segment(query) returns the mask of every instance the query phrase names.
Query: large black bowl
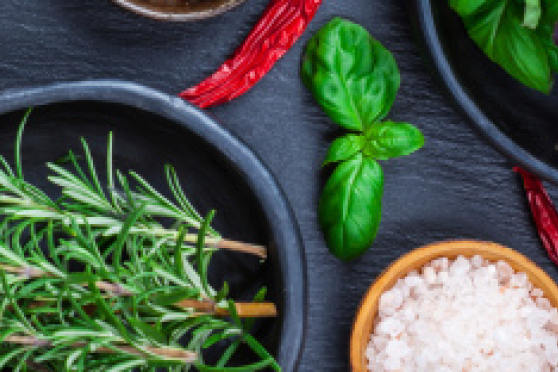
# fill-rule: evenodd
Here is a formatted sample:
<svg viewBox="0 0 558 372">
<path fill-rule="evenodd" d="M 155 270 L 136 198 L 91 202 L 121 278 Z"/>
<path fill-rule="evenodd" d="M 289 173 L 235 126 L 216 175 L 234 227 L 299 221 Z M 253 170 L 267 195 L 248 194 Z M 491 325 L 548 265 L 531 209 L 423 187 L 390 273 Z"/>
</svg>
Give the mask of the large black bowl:
<svg viewBox="0 0 558 372">
<path fill-rule="evenodd" d="M 112 130 L 115 138 L 114 155 L 115 167 L 123 171 L 134 169 L 161 190 L 165 189 L 163 167 L 166 162 L 174 165 L 189 198 L 202 213 L 217 209 L 214 227 L 227 238 L 266 245 L 269 249 L 269 259 L 262 265 L 257 258 L 237 253 L 217 252 L 210 266 L 211 281 L 217 283 L 227 280 L 231 286 L 231 295 L 236 299 L 250 300 L 260 286 L 268 286 L 271 300 L 277 303 L 280 315 L 277 319 L 259 322 L 254 333 L 276 357 L 285 372 L 296 372 L 303 344 L 306 319 L 306 279 L 304 255 L 299 233 L 290 207 L 283 193 L 267 169 L 247 146 L 234 137 L 204 112 L 179 99 L 138 85 L 112 81 L 92 81 L 5 92 L 0 95 L 0 153 L 11 159 L 16 130 L 26 107 L 35 107 L 23 138 L 22 158 L 25 175 L 28 180 L 51 193 L 56 193 L 46 180 L 45 162 L 57 160 L 71 148 L 75 151 L 80 151 L 79 138 L 84 137 L 88 142 L 94 157 L 101 170 L 105 159 L 107 135 Z"/>
<path fill-rule="evenodd" d="M 462 110 L 493 145 L 520 165 L 549 180 L 558 183 L 558 89 L 548 96 L 526 87 L 512 78 L 502 69 L 488 59 L 469 37 L 461 20 L 448 6 L 449 0 L 410 0 L 412 14 L 421 42 L 425 49 L 428 62 L 447 91 Z"/>
</svg>

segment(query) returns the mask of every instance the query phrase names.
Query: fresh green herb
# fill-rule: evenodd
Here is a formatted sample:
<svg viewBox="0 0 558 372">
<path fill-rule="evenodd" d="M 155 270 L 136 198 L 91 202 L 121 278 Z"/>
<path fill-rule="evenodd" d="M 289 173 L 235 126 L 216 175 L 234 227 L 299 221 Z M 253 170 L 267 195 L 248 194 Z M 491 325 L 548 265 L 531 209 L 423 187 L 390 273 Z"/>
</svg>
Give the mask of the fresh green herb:
<svg viewBox="0 0 558 372">
<path fill-rule="evenodd" d="M 542 11 L 541 0 L 526 0 L 526 6 L 523 25 L 531 29 L 536 29 L 542 15 Z"/>
<path fill-rule="evenodd" d="M 352 132 L 334 141 L 329 149 L 324 165 L 339 163 L 325 186 L 319 205 L 319 218 L 330 252 L 342 260 L 353 259 L 361 255 L 372 245 L 377 233 L 381 217 L 381 200 L 383 192 L 383 176 L 381 168 L 377 161 L 410 154 L 423 146 L 424 138 L 418 129 L 409 124 L 384 121 L 394 102 L 400 83 L 400 75 L 393 55 L 360 26 L 336 17 L 320 30 L 312 39 L 307 48 L 302 67 L 302 80 L 328 115 L 339 125 Z"/>
<path fill-rule="evenodd" d="M 31 217 L 36 222 L 52 221 L 56 226 L 65 225 L 70 218 L 78 224 L 89 225 L 105 237 L 115 236 L 125 227 L 132 236 L 151 236 L 163 246 L 172 249 L 180 233 L 180 226 L 189 229 L 200 229 L 202 219 L 185 196 L 175 171 L 171 166 L 166 166 L 165 175 L 174 200 L 166 198 L 137 173 L 130 171 L 129 176 L 137 186 L 132 191 L 128 177 L 119 171 L 115 171 L 112 163 L 113 139 L 110 133 L 108 142 L 107 173 L 108 184 L 106 193 L 102 187 L 87 143 L 82 138 L 82 143 L 86 169 L 77 161 L 78 157 L 71 152 L 65 158 L 74 169 L 67 169 L 54 163 L 47 163 L 47 167 L 54 173 L 48 179 L 62 189 L 62 199 L 55 202 L 39 190 L 24 181 L 21 167 L 19 149 L 17 147 L 15 173 L 1 155 L 0 164 L 4 165 L 4 169 L 0 168 L 0 205 L 0 215 L 6 216 L 8 220 L 17 220 L 28 221 Z M 235 242 L 231 245 L 209 226 L 207 230 L 206 244 L 214 248 L 235 249 L 240 245 Z M 265 248 L 247 244 L 240 244 L 242 251 L 257 255 L 265 258 Z M 195 254 L 195 243 L 199 236 L 195 233 L 185 233 L 183 239 L 190 252 Z M 145 205 L 145 212 L 132 221 L 126 221 L 131 211 L 141 205 Z M 174 228 L 166 228 L 156 218 L 170 218 L 176 221 Z M 18 132 L 21 139 L 26 119 Z"/>
<path fill-rule="evenodd" d="M 553 36 L 558 18 L 558 1 L 552 0 L 449 0 L 450 5 L 462 18 L 470 36 L 492 61 L 498 64 L 512 76 L 527 86 L 547 94 L 551 91 L 553 83 L 553 76 L 558 70 L 558 47 L 554 43 Z"/>
<path fill-rule="evenodd" d="M 325 237 L 331 252 L 337 257 L 343 260 L 349 260 L 359 256 L 372 244 L 377 233 L 381 217 L 381 201 L 383 193 L 383 175 L 380 165 L 372 158 L 360 153 L 340 163 L 328 181 L 322 194 L 319 207 L 320 222 L 324 231 Z"/>
<path fill-rule="evenodd" d="M 54 201 L 24 179 L 20 150 L 26 116 L 17 136 L 15 172 L 5 159 L 0 156 L 0 213 L 6 217 L 0 222 L 0 369 L 19 371 L 74 371 L 83 372 L 154 371 L 185 372 L 193 369 L 231 372 L 239 370 L 254 371 L 270 368 L 280 372 L 278 364 L 248 332 L 253 319 L 241 320 L 235 303 L 229 299 L 226 284 L 220 292 L 210 286 L 207 275 L 211 258 L 217 248 L 205 244 L 220 235 L 210 227 L 213 211 L 204 219 L 196 212 L 186 198 L 172 169 L 167 168 L 171 189 L 176 199 L 176 204 L 165 198 L 137 175 L 132 176 L 139 185 L 133 189 L 121 173 L 117 172 L 119 182 L 115 183 L 112 171 L 112 136 L 108 148 L 108 187 L 102 187 L 86 143 L 83 140 L 85 170 L 81 168 L 72 152 L 66 159 L 74 166 L 75 173 L 49 164 L 56 175 L 49 179 L 62 188 L 63 198 Z M 216 367 L 207 365 L 203 357 L 203 351 L 222 339 L 231 344 Z M 252 350 L 258 362 L 244 367 L 227 366 L 233 354 L 242 343 Z M 256 296 L 255 302 L 262 302 L 262 292 Z M 174 227 L 166 228 L 163 221 Z"/>
</svg>

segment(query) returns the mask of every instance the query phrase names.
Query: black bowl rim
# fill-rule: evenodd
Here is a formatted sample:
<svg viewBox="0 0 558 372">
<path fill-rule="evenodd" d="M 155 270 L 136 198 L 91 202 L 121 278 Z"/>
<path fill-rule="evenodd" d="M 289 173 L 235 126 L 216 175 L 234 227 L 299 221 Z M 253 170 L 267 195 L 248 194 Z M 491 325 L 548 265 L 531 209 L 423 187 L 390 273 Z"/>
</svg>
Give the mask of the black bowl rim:
<svg viewBox="0 0 558 372">
<path fill-rule="evenodd" d="M 220 6 L 205 10 L 195 11 L 184 13 L 176 13 L 151 10 L 136 4 L 128 0 L 112 0 L 118 5 L 141 16 L 157 20 L 165 21 L 186 22 L 200 20 L 214 17 L 222 14 L 238 6 L 247 0 L 230 0 Z"/>
<path fill-rule="evenodd" d="M 415 24 L 418 29 L 422 43 L 428 53 L 429 62 L 433 63 L 437 75 L 446 90 L 460 109 L 470 120 L 473 125 L 495 148 L 522 167 L 539 176 L 558 185 L 558 170 L 537 158 L 506 136 L 488 116 L 482 110 L 462 86 L 453 67 L 446 56 L 438 30 L 435 24 L 432 3 L 440 0 L 413 0 L 411 4 Z"/>
<path fill-rule="evenodd" d="M 158 115 L 191 131 L 222 153 L 243 176 L 261 204 L 272 225 L 271 231 L 279 249 L 277 253 L 282 280 L 285 303 L 279 348 L 277 358 L 285 372 L 295 372 L 298 368 L 305 340 L 307 317 L 307 284 L 306 261 L 301 236 L 291 207 L 284 193 L 268 169 L 248 146 L 235 137 L 205 112 L 181 99 L 138 84 L 115 80 L 92 80 L 88 81 L 60 83 L 41 87 L 8 90 L 0 93 L 0 114 L 33 107 L 63 102 L 92 101 L 121 104 Z"/>
</svg>

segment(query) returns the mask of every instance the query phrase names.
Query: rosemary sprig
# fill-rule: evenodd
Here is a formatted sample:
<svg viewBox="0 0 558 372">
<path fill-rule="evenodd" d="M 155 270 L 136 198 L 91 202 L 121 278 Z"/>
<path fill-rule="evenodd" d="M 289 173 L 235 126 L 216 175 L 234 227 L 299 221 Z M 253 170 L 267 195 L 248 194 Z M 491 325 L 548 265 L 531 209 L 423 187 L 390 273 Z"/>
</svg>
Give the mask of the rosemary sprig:
<svg viewBox="0 0 558 372">
<path fill-rule="evenodd" d="M 248 334 L 254 319 L 242 321 L 241 316 L 257 317 L 262 308 L 275 309 L 272 304 L 240 304 L 228 299 L 227 285 L 217 292 L 209 283 L 207 276 L 210 261 L 222 238 L 209 227 L 214 213 L 203 219 L 195 212 L 185 197 L 172 168 L 167 167 L 167 177 L 177 203 L 169 202 L 137 175 L 130 176 L 140 185 L 132 191 L 127 179 L 117 171 L 118 184 L 113 180 L 112 137 L 109 136 L 107 192 L 101 187 L 87 145 L 83 141 L 88 173 L 87 177 L 72 153 L 67 157 L 74 166 L 75 174 L 51 163 L 50 168 L 55 174 L 50 180 L 62 187 L 63 198 L 55 201 L 24 180 L 19 151 L 27 114 L 17 136 L 15 170 L 0 156 L 0 211 L 5 217 L 0 224 L 0 367 L 22 372 L 38 366 L 45 371 L 153 371 L 162 367 L 170 372 L 189 371 L 192 366 L 201 371 L 255 371 L 267 368 L 280 371 L 280 367 L 261 345 Z M 261 361 L 242 367 L 225 367 L 240 344 L 246 344 Z M 223 340 L 232 342 L 215 367 L 204 363 L 203 350 Z M 173 220 L 172 228 L 167 228 L 158 220 L 162 217 Z M 185 338 L 189 340 L 184 349 L 181 345 Z M 261 293 L 254 302 L 262 302 Z"/>
<path fill-rule="evenodd" d="M 202 219 L 184 194 L 175 171 L 169 164 L 164 169 L 169 188 L 174 198 L 174 202 L 162 195 L 142 177 L 133 171 L 129 172 L 129 176 L 137 186 L 133 189 L 127 177 L 119 171 L 114 172 L 112 157 L 113 149 L 113 136 L 109 133 L 107 156 L 107 192 L 103 189 L 87 142 L 82 139 L 83 150 L 86 166 L 85 172 L 71 150 L 66 158 L 73 167 L 73 172 L 54 163 L 47 163 L 47 167 L 54 173 L 48 179 L 61 188 L 63 198 L 55 202 L 41 191 L 24 180 L 20 152 L 23 131 L 30 113 L 25 116 L 18 132 L 15 157 L 16 162 L 14 171 L 4 157 L 0 156 L 0 212 L 9 221 L 22 220 L 26 223 L 33 223 L 51 221 L 57 225 L 67 225 L 70 220 L 82 225 L 87 224 L 106 237 L 116 236 L 124 227 L 125 219 L 138 205 L 144 205 L 145 211 L 129 228 L 130 235 L 151 236 L 164 246 L 171 246 L 180 236 L 179 226 L 186 228 L 186 233 L 181 237 L 187 244 L 183 247 L 193 252 L 198 237 L 196 233 L 188 233 L 188 229 L 199 230 Z M 247 253 L 266 258 L 266 249 L 260 246 L 223 239 L 218 232 L 210 227 L 207 230 L 206 244 L 211 247 Z M 176 221 L 177 228 L 166 229 L 157 218 L 170 218 Z"/>
<path fill-rule="evenodd" d="M 117 354 L 121 352 L 127 354 L 144 358 L 152 355 L 156 355 L 165 358 L 169 358 L 177 361 L 181 361 L 185 364 L 189 364 L 194 363 L 197 359 L 196 354 L 183 350 L 171 348 L 166 348 L 144 347 L 148 354 L 129 346 L 121 346 L 117 344 L 113 347 L 98 347 L 90 350 L 94 353 L 111 354 Z M 25 336 L 8 336 L 2 341 L 11 344 L 45 348 L 46 347 L 52 348 L 57 345 L 52 341 L 44 340 L 37 337 Z M 88 347 L 87 343 L 83 341 L 78 341 L 68 346 L 76 349 Z M 83 333 L 78 335 L 83 336 Z M 93 335 L 88 333 L 88 336 Z"/>
</svg>

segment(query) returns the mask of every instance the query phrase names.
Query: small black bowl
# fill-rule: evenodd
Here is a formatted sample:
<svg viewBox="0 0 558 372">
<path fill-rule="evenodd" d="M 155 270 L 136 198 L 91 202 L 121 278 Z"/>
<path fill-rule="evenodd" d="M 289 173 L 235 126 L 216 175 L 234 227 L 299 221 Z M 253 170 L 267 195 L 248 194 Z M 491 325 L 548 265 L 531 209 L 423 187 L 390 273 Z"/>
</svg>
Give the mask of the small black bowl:
<svg viewBox="0 0 558 372">
<path fill-rule="evenodd" d="M 522 166 L 534 173 L 558 184 L 558 88 L 548 96 L 526 87 L 508 75 L 505 71 L 483 54 L 469 37 L 460 17 L 452 11 L 448 4 L 450 0 L 413 0 L 410 2 L 412 15 L 420 40 L 426 52 L 428 62 L 444 87 L 456 103 L 469 118 L 474 125 L 496 148 Z"/>
<path fill-rule="evenodd" d="M 112 0 L 117 4 L 140 15 L 158 20 L 179 22 L 200 20 L 217 16 L 230 10 L 241 4 L 247 0 L 201 0 L 191 1 L 177 0 L 173 1 L 165 0 Z"/>
<path fill-rule="evenodd" d="M 23 136 L 22 159 L 26 179 L 54 196 L 55 190 L 46 180 L 45 162 L 58 160 L 70 149 L 80 152 L 80 136 L 86 139 L 99 169 L 99 174 L 103 175 L 108 131 L 114 132 L 114 167 L 123 171 L 134 169 L 160 190 L 167 190 L 163 166 L 167 163 L 174 165 L 188 196 L 202 215 L 213 209 L 218 210 L 213 226 L 224 236 L 230 239 L 265 245 L 269 248 L 269 259 L 262 265 L 256 257 L 222 251 L 215 254 L 210 267 L 210 280 L 216 284 L 226 279 L 231 287 L 231 297 L 241 300 L 251 300 L 256 291 L 265 284 L 269 289 L 269 299 L 278 305 L 279 315 L 277 319 L 258 322 L 254 334 L 277 359 L 285 372 L 293 372 L 297 370 L 305 335 L 306 315 L 306 268 L 303 249 L 298 228 L 287 200 L 271 174 L 247 146 L 234 137 L 203 111 L 177 98 L 138 85 L 115 81 L 87 81 L 0 93 L 0 153 L 12 161 L 16 131 L 26 108 L 35 107 Z M 240 352 L 240 359 L 252 354 Z"/>
</svg>

